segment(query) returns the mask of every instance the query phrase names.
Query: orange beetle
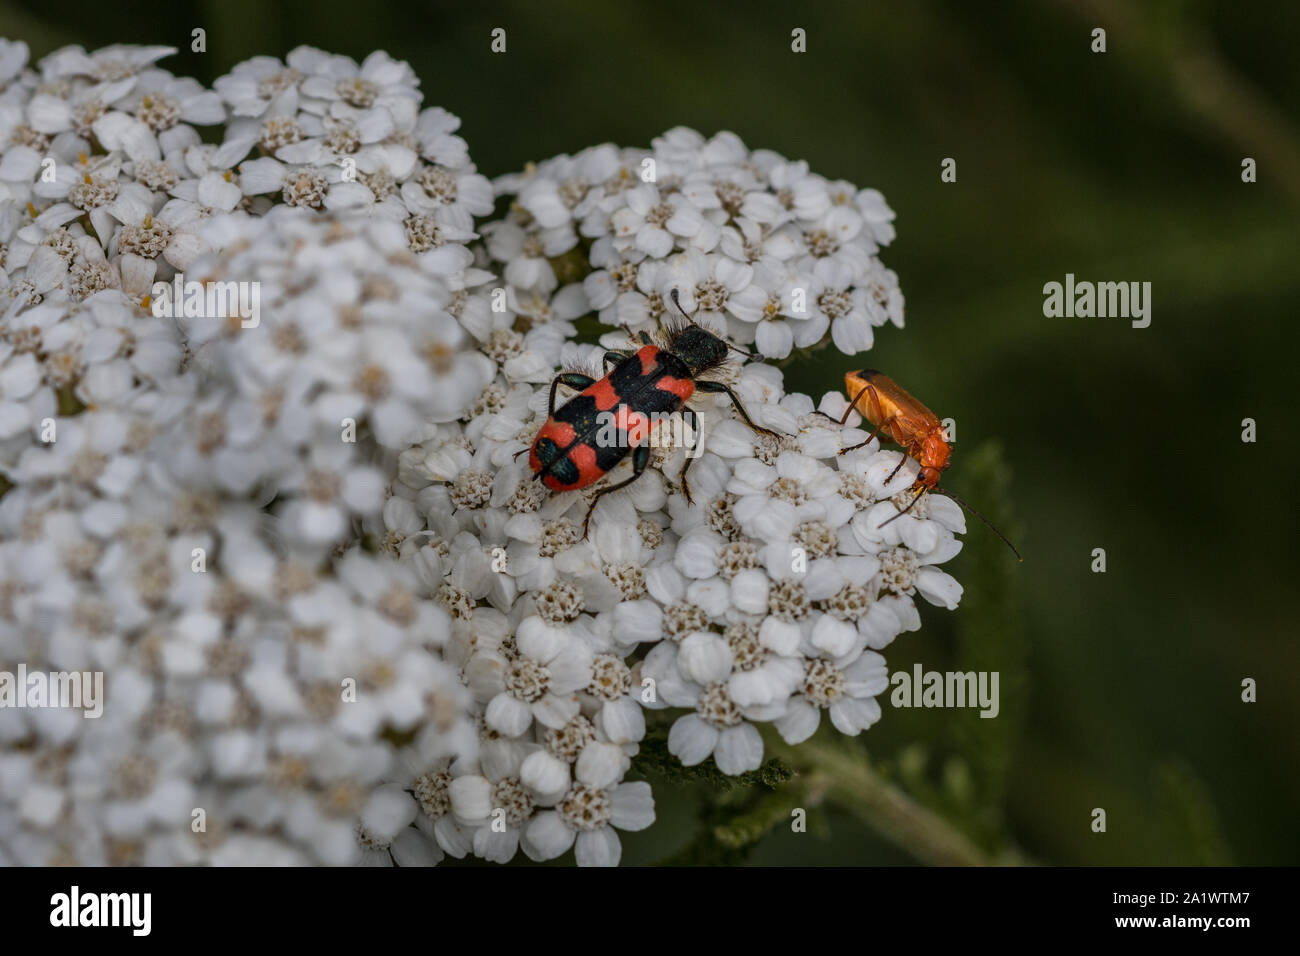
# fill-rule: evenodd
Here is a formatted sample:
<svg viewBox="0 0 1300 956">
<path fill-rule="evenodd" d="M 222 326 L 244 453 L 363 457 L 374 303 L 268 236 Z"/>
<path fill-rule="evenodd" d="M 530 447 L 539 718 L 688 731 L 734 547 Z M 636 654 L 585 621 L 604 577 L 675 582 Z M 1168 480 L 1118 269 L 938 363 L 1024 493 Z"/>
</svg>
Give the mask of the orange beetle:
<svg viewBox="0 0 1300 956">
<path fill-rule="evenodd" d="M 927 491 L 940 491 L 979 518 L 1023 561 L 1016 547 L 981 514 L 951 492 L 937 487 L 941 474 L 950 466 L 952 449 L 940 419 L 927 407 L 886 375 L 876 370 L 866 369 L 845 374 L 846 393 L 852 397 L 849 407 L 838 423 L 845 424 L 854 410 L 861 412 L 874 429 L 866 441 L 840 451 L 845 453 L 864 446 L 880 434 L 902 447 L 906 454 L 885 482 L 890 482 L 910 456 L 922 466 L 911 489 L 917 492 L 905 509 L 882 523 L 881 527 L 909 512 Z"/>
</svg>

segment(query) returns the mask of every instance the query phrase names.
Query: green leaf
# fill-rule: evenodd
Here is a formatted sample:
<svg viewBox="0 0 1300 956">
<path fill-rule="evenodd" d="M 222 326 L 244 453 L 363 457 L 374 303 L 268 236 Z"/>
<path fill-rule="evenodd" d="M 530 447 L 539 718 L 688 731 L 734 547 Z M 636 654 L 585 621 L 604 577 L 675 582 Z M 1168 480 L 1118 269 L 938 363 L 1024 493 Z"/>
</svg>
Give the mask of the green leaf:
<svg viewBox="0 0 1300 956">
<path fill-rule="evenodd" d="M 963 785 L 972 801 L 964 822 L 975 837 L 990 848 L 1007 840 L 1004 807 L 1011 763 L 1024 726 L 1028 679 L 1028 646 L 1024 616 L 1024 567 L 997 536 L 976 517 L 969 516 L 958 573 L 965 590 L 954 618 L 957 638 L 956 670 L 998 672 L 999 678 L 997 717 L 955 720 L 950 723 L 952 748 L 962 756 L 969 778 Z M 1012 541 L 1020 542 L 1023 532 L 1015 519 L 1009 496 L 1010 475 L 998 443 L 984 442 L 962 457 L 962 495 Z"/>
</svg>

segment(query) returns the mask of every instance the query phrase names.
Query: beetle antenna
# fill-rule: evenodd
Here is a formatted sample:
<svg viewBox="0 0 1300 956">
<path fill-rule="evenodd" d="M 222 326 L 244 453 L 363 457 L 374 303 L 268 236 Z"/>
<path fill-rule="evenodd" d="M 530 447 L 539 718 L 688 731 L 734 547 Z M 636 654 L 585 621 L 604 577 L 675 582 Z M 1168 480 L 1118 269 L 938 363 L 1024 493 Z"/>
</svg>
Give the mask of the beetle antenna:
<svg viewBox="0 0 1300 956">
<path fill-rule="evenodd" d="M 919 501 L 927 489 L 923 486 L 905 509 L 878 525 L 878 529 L 883 527 L 907 514 Z"/>
<path fill-rule="evenodd" d="M 674 287 L 670 293 L 670 297 L 678 312 L 691 324 L 696 324 L 691 316 L 686 313 L 680 302 L 678 287 Z"/>
<path fill-rule="evenodd" d="M 691 316 L 686 313 L 680 303 L 678 290 L 675 286 L 670 292 L 670 296 L 679 313 L 692 325 L 698 325 Z M 728 348 L 737 352 L 747 358 L 752 358 L 753 354 L 723 339 Z"/>
<path fill-rule="evenodd" d="M 1003 533 L 978 511 L 948 489 L 936 486 L 934 490 L 951 498 L 968 511 L 973 514 L 989 527 L 1013 552 L 1022 564 L 1023 558 L 1018 550 L 1006 537 Z"/>
</svg>

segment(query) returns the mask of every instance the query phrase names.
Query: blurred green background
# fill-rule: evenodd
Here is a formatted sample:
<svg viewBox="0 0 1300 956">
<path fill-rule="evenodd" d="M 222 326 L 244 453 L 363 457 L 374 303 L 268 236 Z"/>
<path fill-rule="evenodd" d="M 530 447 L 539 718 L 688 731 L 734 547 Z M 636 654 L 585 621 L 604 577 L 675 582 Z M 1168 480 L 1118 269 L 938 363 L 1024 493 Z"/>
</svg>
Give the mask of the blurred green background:
<svg viewBox="0 0 1300 956">
<path fill-rule="evenodd" d="M 969 668 L 1002 672 L 1002 717 L 980 721 L 975 711 L 895 711 L 855 743 L 855 753 L 998 860 L 1015 851 L 1047 864 L 1300 863 L 1300 656 L 1296 641 L 1297 520 L 1295 419 L 1300 91 L 1300 5 L 1280 2 L 931 2 L 800 5 L 763 0 L 729 8 L 697 3 L 519 2 L 495 5 L 335 0 L 72 4 L 0 1 L 0 35 L 28 40 L 35 59 L 61 44 L 170 43 L 186 50 L 162 65 L 209 82 L 242 59 L 307 43 L 360 58 L 378 47 L 413 63 L 427 99 L 458 114 L 478 167 L 490 177 L 601 141 L 640 146 L 674 125 L 736 132 L 750 145 L 809 160 L 815 172 L 881 189 L 897 213 L 898 240 L 881 257 L 898 272 L 907 300 L 907 331 L 883 329 L 865 361 L 824 352 L 789 371 L 790 386 L 817 393 L 839 387 L 843 370 L 866 364 L 886 370 L 958 428 L 955 463 L 945 483 L 1013 529 L 1027 561 L 1015 567 L 989 532 L 972 521 L 966 552 L 949 565 L 968 592 L 955 614 L 923 605 L 924 628 L 887 649 L 891 670 Z M 778 805 L 773 829 L 735 859 L 762 864 L 908 863 L 916 858 L 876 832 L 867 812 L 810 795 L 810 833 L 792 834 Z M 660 823 L 625 840 L 625 863 L 656 862 L 704 840 L 730 811 L 702 785 L 657 781 Z M 1079 279 L 1151 281 L 1153 325 L 1137 331 L 1125 320 L 1044 318 L 1042 286 L 1072 271 Z M 726 799 L 761 817 L 772 795 L 759 785 Z M 191 29 L 207 29 L 207 53 L 188 53 Z M 1107 28 L 1108 53 L 1089 52 L 1094 26 Z M 940 183 L 942 158 L 957 159 L 958 182 Z M 507 29 L 508 53 L 492 55 L 489 34 Z M 1258 421 L 1258 443 L 1240 441 L 1243 417 Z M 1244 156 L 1258 160 L 1258 183 L 1241 182 Z M 1244 677 L 1258 680 L 1258 703 L 1240 701 Z M 807 53 L 790 52 L 792 28 L 807 30 Z M 1092 808 L 1107 809 L 1107 833 L 1090 831 Z M 1107 573 L 1089 571 L 1095 547 L 1107 549 Z"/>
</svg>

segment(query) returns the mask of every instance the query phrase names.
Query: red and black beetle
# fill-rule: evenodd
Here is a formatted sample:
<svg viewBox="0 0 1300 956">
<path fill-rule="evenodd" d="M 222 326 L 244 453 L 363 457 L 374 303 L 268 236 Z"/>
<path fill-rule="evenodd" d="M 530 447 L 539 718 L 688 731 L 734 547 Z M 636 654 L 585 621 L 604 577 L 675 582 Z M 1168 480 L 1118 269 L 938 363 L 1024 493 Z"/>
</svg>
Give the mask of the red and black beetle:
<svg viewBox="0 0 1300 956">
<path fill-rule="evenodd" d="M 681 412 L 695 433 L 699 432 L 698 416 L 684 405 L 695 391 L 728 394 L 741 419 L 754 431 L 776 437 L 776 433 L 755 424 L 727 384 L 698 378 L 723 364 L 731 345 L 686 317 L 687 325 L 666 329 L 666 347 L 656 346 L 645 332 L 640 333 L 641 346 L 636 352 L 610 350 L 602 358 L 608 373 L 598 380 L 584 374 L 569 372 L 556 376 L 550 388 L 548 418 L 533 441 L 528 461 L 537 478 L 555 492 L 578 490 L 595 483 L 631 453 L 633 476 L 597 492 L 584 521 L 584 535 L 599 497 L 630 484 L 644 472 L 650 460 L 650 416 Z M 560 384 L 582 391 L 557 410 L 555 405 Z M 597 441 L 610 415 L 617 432 L 616 440 Z M 684 496 L 692 502 L 685 474 L 694 458 L 688 457 L 679 476 Z M 675 288 L 670 295 L 679 312 L 685 317 Z"/>
</svg>

